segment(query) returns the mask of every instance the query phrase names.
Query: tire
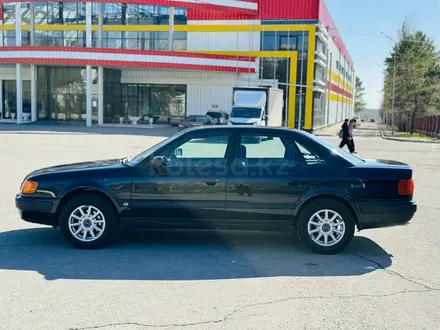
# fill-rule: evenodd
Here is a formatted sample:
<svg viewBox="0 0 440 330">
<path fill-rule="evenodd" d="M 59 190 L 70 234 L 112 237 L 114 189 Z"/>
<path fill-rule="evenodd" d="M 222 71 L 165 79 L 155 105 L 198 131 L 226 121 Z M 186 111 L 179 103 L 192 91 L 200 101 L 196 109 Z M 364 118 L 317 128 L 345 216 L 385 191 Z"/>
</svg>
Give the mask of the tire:
<svg viewBox="0 0 440 330">
<path fill-rule="evenodd" d="M 300 240 L 306 247 L 316 253 L 329 255 L 336 254 L 345 249 L 348 244 L 352 241 L 355 229 L 355 220 L 353 215 L 346 205 L 341 202 L 331 199 L 323 198 L 313 201 L 307 205 L 300 212 L 297 223 L 297 233 Z M 328 222 L 324 221 L 327 217 Z"/>
<path fill-rule="evenodd" d="M 74 198 L 65 205 L 61 212 L 59 220 L 59 226 L 64 237 L 73 247 L 84 249 L 95 249 L 100 248 L 109 243 L 116 230 L 118 222 L 118 217 L 112 206 L 103 198 L 93 194 L 86 194 Z M 90 215 L 87 214 L 90 209 Z M 79 230 L 78 234 L 74 234 Z"/>
</svg>

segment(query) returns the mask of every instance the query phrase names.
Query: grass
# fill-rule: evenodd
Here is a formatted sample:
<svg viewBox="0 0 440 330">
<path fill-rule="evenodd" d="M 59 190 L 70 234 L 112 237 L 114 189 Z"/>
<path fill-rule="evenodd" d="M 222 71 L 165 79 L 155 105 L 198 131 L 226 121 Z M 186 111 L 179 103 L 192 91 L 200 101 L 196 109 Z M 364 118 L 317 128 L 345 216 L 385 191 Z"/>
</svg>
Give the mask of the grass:
<svg viewBox="0 0 440 330">
<path fill-rule="evenodd" d="M 414 133 L 412 134 L 408 132 L 399 132 L 397 128 L 395 128 L 395 132 L 393 137 L 398 138 L 415 140 L 426 141 L 440 141 L 440 139 L 426 136 L 422 135 L 418 133 Z M 382 130 L 384 131 L 384 135 L 388 137 L 391 137 L 391 126 L 388 126 L 382 125 Z"/>
</svg>

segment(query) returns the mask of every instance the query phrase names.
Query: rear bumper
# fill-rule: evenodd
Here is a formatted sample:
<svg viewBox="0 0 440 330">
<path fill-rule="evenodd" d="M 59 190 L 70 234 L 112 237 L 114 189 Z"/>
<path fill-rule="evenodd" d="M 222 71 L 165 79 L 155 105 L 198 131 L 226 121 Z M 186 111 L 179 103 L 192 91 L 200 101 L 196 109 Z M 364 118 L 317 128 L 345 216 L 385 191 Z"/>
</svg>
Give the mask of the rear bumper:
<svg viewBox="0 0 440 330">
<path fill-rule="evenodd" d="M 56 212 L 59 201 L 58 199 L 39 198 L 25 197 L 17 195 L 15 199 L 15 204 L 18 211 L 21 219 L 27 222 L 41 224 L 45 225 L 56 226 L 57 219 L 56 218 Z"/>
<path fill-rule="evenodd" d="M 417 204 L 412 201 L 406 201 L 404 202 L 365 202 L 353 203 L 354 206 L 358 214 L 358 230 L 404 225 L 409 223 L 414 216 L 417 210 Z"/>
</svg>

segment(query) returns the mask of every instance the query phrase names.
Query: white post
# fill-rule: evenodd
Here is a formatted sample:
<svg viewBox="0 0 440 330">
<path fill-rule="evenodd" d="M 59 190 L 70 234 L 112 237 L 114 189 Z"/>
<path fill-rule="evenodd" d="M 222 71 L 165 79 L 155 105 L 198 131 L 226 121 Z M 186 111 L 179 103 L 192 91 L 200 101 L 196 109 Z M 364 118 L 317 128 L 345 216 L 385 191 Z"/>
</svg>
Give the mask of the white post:
<svg viewBox="0 0 440 330">
<path fill-rule="evenodd" d="M 104 124 L 104 94 L 104 78 L 103 67 L 99 65 L 98 70 L 98 124 L 100 125 Z"/>
<path fill-rule="evenodd" d="M 103 10 L 103 6 L 102 2 L 98 2 L 97 4 L 98 8 L 98 47 L 101 48 L 103 47 L 103 18 L 104 14 Z"/>
<path fill-rule="evenodd" d="M 37 70 L 36 66 L 32 64 L 30 68 L 31 72 L 31 120 L 32 122 L 37 121 Z"/>
<path fill-rule="evenodd" d="M 19 63 L 16 64 L 16 120 L 17 124 L 22 124 L 22 112 L 23 108 L 22 91 L 22 82 L 21 69 L 22 65 Z M 16 2 L 15 7 L 16 22 L 15 26 L 16 34 L 16 46 L 21 46 L 22 42 L 21 33 L 21 2 Z"/>
<path fill-rule="evenodd" d="M 31 46 L 35 46 L 35 4 L 34 2 L 30 2 L 29 4 L 30 20 L 30 44 Z"/>
<path fill-rule="evenodd" d="M 86 126 L 88 127 L 92 126 L 92 70 L 91 65 L 87 65 L 86 68 Z M 91 49 L 92 45 L 92 2 L 86 2 L 86 47 Z"/>
<path fill-rule="evenodd" d="M 174 7 L 170 7 L 169 10 L 169 30 L 168 47 L 169 51 L 173 51 L 173 43 L 174 37 L 173 39 L 174 29 Z"/>
<path fill-rule="evenodd" d="M 31 64 L 30 68 L 31 78 L 31 122 L 37 121 L 37 69 L 35 65 Z M 35 3 L 30 1 L 29 5 L 30 19 L 30 45 L 35 47 Z"/>
<path fill-rule="evenodd" d="M 104 95 L 104 78 L 103 67 L 99 65 L 98 70 L 98 124 L 101 125 L 104 123 Z M 98 47 L 101 48 L 103 47 L 103 6 L 100 1 L 98 4 Z"/>
</svg>

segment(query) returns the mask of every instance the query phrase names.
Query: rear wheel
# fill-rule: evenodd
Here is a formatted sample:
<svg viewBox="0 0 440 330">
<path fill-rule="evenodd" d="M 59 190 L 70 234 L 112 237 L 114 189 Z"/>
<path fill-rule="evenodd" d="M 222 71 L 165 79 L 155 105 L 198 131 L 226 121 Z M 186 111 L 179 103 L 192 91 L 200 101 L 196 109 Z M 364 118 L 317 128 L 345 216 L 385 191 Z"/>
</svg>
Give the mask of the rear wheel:
<svg viewBox="0 0 440 330">
<path fill-rule="evenodd" d="M 355 225 L 355 221 L 352 212 L 342 203 L 338 201 L 330 199 L 318 199 L 305 206 L 301 212 L 298 219 L 297 228 L 298 237 L 305 246 L 316 253 L 325 254 L 335 254 L 343 250 L 351 241 L 354 235 Z"/>
<path fill-rule="evenodd" d="M 68 202 L 63 209 L 60 216 L 60 228 L 65 239 L 72 245 L 78 248 L 89 249 L 99 248 L 105 245 L 109 242 L 117 227 L 117 216 L 112 206 L 104 199 L 98 196 L 91 194 L 77 196 Z"/>
</svg>

